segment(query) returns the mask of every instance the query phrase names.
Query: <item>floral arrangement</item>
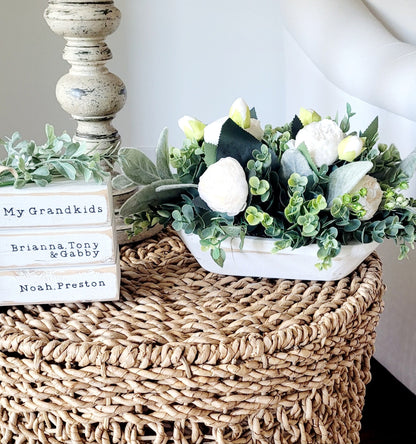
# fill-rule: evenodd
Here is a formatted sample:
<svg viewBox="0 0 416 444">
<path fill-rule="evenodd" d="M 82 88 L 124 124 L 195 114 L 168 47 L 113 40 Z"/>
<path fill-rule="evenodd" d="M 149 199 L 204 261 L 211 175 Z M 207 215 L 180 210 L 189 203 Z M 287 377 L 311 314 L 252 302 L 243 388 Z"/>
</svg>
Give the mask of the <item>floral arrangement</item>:
<svg viewBox="0 0 416 444">
<path fill-rule="evenodd" d="M 21 140 L 19 133 L 15 132 L 11 137 L 0 141 L 0 145 L 6 150 L 6 157 L 0 163 L 0 186 L 13 186 L 20 189 L 30 182 L 43 187 L 50 183 L 57 178 L 64 178 L 72 180 L 82 178 L 87 182 L 91 179 L 100 184 L 109 174 L 105 169 L 105 163 L 108 168 L 112 168 L 111 159 L 113 159 L 116 148 L 112 148 L 103 153 L 97 152 L 89 152 L 85 144 L 74 142 L 70 136 L 66 133 L 56 137 L 53 126 L 46 124 L 45 129 L 47 139 L 44 144 L 38 145 L 33 141 Z"/>
<path fill-rule="evenodd" d="M 168 147 L 167 128 L 162 131 L 156 150 L 156 164 L 135 148 L 122 148 L 119 153 L 119 162 L 122 173 L 113 179 L 113 186 L 120 189 L 140 184 L 139 190 L 125 202 L 120 213 L 131 227 L 131 234 L 137 234 L 158 224 L 172 224 L 174 229 L 198 235 L 202 249 L 209 250 L 214 261 L 221 266 L 226 258 L 221 243 L 228 238 L 240 238 L 240 248 L 244 248 L 244 240 L 247 235 L 274 238 L 274 252 L 287 248 L 293 249 L 313 243 L 318 245 L 318 269 L 325 269 L 331 266 L 331 260 L 339 254 L 342 244 L 380 242 L 386 239 L 394 239 L 400 246 L 399 259 L 405 257 L 415 241 L 416 201 L 403 195 L 416 168 L 416 151 L 403 160 L 396 146 L 378 143 L 378 118 L 374 119 L 364 131 L 352 131 L 350 121 L 354 114 L 348 104 L 344 118 L 322 118 L 316 111 L 301 109 L 290 123 L 277 127 L 266 125 L 262 129 L 254 108 L 250 110 L 242 99 L 237 99 L 232 105 L 228 115 L 207 125 L 187 115 L 179 120 L 179 125 L 186 135 L 182 148 Z"/>
</svg>

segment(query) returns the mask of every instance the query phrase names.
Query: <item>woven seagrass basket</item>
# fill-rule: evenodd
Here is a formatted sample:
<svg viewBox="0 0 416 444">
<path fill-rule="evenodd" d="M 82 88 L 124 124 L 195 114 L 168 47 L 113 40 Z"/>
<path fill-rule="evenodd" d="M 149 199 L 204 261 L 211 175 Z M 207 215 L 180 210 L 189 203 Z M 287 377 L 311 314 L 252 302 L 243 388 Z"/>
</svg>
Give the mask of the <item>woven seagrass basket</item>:
<svg viewBox="0 0 416 444">
<path fill-rule="evenodd" d="M 158 443 L 193 444 L 207 443 L 348 444 L 359 442 L 360 423 L 366 385 L 370 379 L 369 361 L 373 351 L 376 327 L 382 307 L 381 263 L 374 253 L 348 277 L 336 282 L 312 282 L 242 278 L 212 274 L 201 269 L 175 234 L 164 231 L 140 244 L 121 248 L 122 274 L 121 298 L 119 302 L 0 308 L 0 444 Z"/>
</svg>

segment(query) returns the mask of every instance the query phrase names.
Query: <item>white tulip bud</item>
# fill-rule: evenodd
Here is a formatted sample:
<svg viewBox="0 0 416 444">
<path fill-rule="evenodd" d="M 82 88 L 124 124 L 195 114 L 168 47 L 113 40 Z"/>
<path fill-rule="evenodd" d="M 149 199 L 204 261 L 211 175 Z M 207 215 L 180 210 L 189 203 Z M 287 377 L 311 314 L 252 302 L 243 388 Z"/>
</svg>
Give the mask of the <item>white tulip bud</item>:
<svg viewBox="0 0 416 444">
<path fill-rule="evenodd" d="M 352 162 L 355 158 L 361 154 L 364 148 L 364 138 L 361 138 L 355 135 L 350 135 L 352 136 L 348 136 L 341 141 L 338 146 L 338 153 L 339 159 L 349 161 L 347 162 Z"/>
<path fill-rule="evenodd" d="M 246 102 L 241 98 L 237 98 L 234 102 L 231 107 L 229 113 L 229 117 L 238 125 L 242 128 L 246 129 L 250 127 L 250 111 L 248 106 Z"/>
<path fill-rule="evenodd" d="M 206 125 L 197 119 L 189 116 L 184 116 L 178 120 L 178 124 L 181 129 L 185 134 L 186 137 L 190 139 L 195 139 L 198 141 L 202 140 L 204 136 L 204 129 Z"/>
<path fill-rule="evenodd" d="M 317 122 L 321 120 L 321 117 L 316 111 L 303 108 L 301 108 L 298 116 L 304 126 L 305 126 L 313 122 Z"/>
</svg>

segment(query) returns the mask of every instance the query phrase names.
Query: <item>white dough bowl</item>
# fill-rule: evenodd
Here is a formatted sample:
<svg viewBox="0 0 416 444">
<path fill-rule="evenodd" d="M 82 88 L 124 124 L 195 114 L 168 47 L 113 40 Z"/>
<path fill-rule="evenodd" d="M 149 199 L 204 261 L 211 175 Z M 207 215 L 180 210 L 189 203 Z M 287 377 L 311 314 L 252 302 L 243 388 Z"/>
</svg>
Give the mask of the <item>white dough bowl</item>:
<svg viewBox="0 0 416 444">
<path fill-rule="evenodd" d="M 226 254 L 226 258 L 223 267 L 218 266 L 211 257 L 209 251 L 201 251 L 199 236 L 192 234 L 186 234 L 182 231 L 179 235 L 189 250 L 201 266 L 208 271 L 220 274 L 227 275 L 308 280 L 338 280 L 348 275 L 370 254 L 376 249 L 379 244 L 375 242 L 364 244 L 359 243 L 343 246 L 338 256 L 332 259 L 332 266 L 326 270 L 320 270 L 314 265 L 320 261 L 317 256 L 318 246 L 313 244 L 295 249 L 288 248 L 276 253 L 271 253 L 275 239 L 246 236 L 244 243 L 244 248 L 240 250 L 239 245 L 240 241 L 238 238 L 228 239 L 222 243 L 222 247 Z"/>
</svg>

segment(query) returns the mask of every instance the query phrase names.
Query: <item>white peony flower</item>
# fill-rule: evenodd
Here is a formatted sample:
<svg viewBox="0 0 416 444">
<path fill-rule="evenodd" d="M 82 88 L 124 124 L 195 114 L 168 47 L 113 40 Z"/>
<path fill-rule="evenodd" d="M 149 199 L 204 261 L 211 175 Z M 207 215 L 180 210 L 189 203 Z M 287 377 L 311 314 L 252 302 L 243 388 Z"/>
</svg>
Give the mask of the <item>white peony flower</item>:
<svg viewBox="0 0 416 444">
<path fill-rule="evenodd" d="M 198 186 L 198 190 L 200 197 L 204 200 L 211 210 L 225 213 L 229 216 L 234 216 L 245 209 L 248 193 L 248 186 L 244 170 L 237 160 L 231 157 L 226 157 L 209 166 L 208 168 L 200 178 Z"/>
<path fill-rule="evenodd" d="M 367 191 L 367 195 L 364 197 L 360 197 L 359 202 L 363 207 L 366 211 L 366 214 L 360 219 L 364 221 L 371 219 L 377 211 L 382 200 L 383 194 L 382 190 L 378 182 L 375 178 L 368 175 L 365 175 L 357 184 L 351 191 L 351 194 L 356 194 L 364 187 Z"/>
<path fill-rule="evenodd" d="M 294 149 L 296 148 L 295 141 L 294 139 L 291 139 L 286 142 L 285 147 L 286 150 L 290 149 Z"/>
<path fill-rule="evenodd" d="M 205 124 L 199 120 L 189 116 L 184 116 L 178 120 L 178 124 L 180 128 L 185 134 L 186 137 L 190 139 L 196 139 L 197 141 L 202 140 L 204 136 L 204 132 Z"/>
<path fill-rule="evenodd" d="M 329 119 L 324 119 L 320 121 L 310 123 L 299 131 L 294 142 L 297 147 L 304 142 L 315 164 L 319 167 L 325 164 L 330 165 L 336 161 L 338 157 L 338 146 L 344 137 L 344 134 L 337 124 L 333 121 Z"/>
<path fill-rule="evenodd" d="M 352 162 L 355 158 L 361 154 L 364 148 L 364 139 L 354 135 L 351 136 L 348 136 L 342 140 L 338 146 L 338 153 L 339 159 L 349 161 L 347 162 Z"/>
</svg>

